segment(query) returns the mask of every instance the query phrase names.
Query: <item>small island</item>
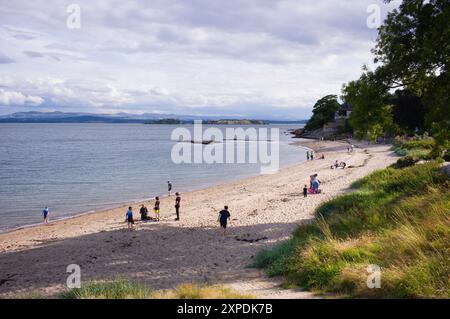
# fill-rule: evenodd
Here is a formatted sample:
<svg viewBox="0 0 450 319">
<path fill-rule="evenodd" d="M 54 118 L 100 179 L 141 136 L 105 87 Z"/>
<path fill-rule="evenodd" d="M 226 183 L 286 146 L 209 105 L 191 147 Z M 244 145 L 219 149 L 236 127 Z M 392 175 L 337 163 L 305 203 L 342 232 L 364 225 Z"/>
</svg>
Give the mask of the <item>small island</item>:
<svg viewBox="0 0 450 319">
<path fill-rule="evenodd" d="M 170 119 L 170 118 L 168 119 L 150 120 L 145 121 L 144 124 L 179 124 L 185 124 L 185 122 L 178 119 Z"/>
</svg>

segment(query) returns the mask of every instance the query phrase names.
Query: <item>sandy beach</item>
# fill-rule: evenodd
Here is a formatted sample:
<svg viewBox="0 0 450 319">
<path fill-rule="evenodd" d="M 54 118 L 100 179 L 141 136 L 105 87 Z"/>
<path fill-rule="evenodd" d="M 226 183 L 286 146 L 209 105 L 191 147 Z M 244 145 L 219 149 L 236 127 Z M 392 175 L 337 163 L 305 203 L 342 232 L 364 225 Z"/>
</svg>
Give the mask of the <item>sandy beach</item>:
<svg viewBox="0 0 450 319">
<path fill-rule="evenodd" d="M 48 224 L 0 234 L 0 296 L 8 298 L 37 291 L 45 295 L 53 295 L 65 289 L 67 264 L 77 264 L 81 266 L 82 281 L 103 280 L 122 278 L 138 281 L 156 289 L 167 289 L 179 284 L 191 282 L 198 283 L 223 284 L 261 298 L 296 298 L 313 297 L 308 293 L 277 288 L 277 280 L 269 280 L 258 270 L 247 268 L 257 251 L 289 237 L 297 224 L 312 217 L 314 210 L 319 204 L 347 191 L 351 183 L 375 170 L 386 167 L 397 160 L 389 145 L 371 145 L 354 143 L 356 147 L 353 153 L 347 153 L 348 142 L 314 141 L 296 142 L 316 150 L 316 159 L 323 153 L 326 160 L 318 159 L 284 168 L 272 175 L 263 175 L 183 194 L 179 222 L 174 221 L 174 196 L 161 199 L 161 222 L 137 223 L 134 231 L 127 231 L 125 220 L 126 206 L 94 213 Z M 231 215 L 228 234 L 224 241 L 221 238 L 217 220 L 218 211 L 228 204 Z M 303 185 L 309 184 L 309 175 L 317 173 L 321 182 L 322 194 L 303 197 L 302 192 Z M 329 169 L 334 160 L 345 161 L 349 167 L 345 169 Z M 153 202 L 144 202 L 153 216 Z M 137 219 L 139 208 L 135 203 L 133 209 Z"/>
</svg>

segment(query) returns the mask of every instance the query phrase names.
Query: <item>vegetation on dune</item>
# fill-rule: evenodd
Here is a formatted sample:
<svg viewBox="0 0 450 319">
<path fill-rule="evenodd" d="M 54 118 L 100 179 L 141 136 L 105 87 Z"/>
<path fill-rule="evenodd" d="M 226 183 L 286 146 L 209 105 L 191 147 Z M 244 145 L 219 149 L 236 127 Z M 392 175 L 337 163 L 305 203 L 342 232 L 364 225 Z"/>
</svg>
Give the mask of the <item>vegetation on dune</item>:
<svg viewBox="0 0 450 319">
<path fill-rule="evenodd" d="M 63 293 L 60 297 L 66 299 L 249 299 L 254 298 L 250 295 L 244 295 L 224 286 L 216 285 L 211 286 L 207 285 L 187 284 L 182 284 L 171 290 L 152 290 L 141 284 L 122 279 L 108 282 L 92 282 L 84 285 L 80 288 L 75 288 Z"/>
<path fill-rule="evenodd" d="M 286 285 L 322 292 L 331 292 L 353 297 L 398 298 L 450 298 L 450 205 L 449 180 L 436 161 L 400 169 L 391 167 L 376 172 L 352 184 L 354 191 L 323 204 L 316 211 L 316 217 L 312 223 L 299 226 L 295 231 L 291 239 L 269 250 L 262 250 L 256 257 L 254 266 L 264 268 L 269 276 L 286 276 Z M 370 289 L 367 285 L 368 272 L 367 267 L 373 264 L 381 266 L 381 288 Z"/>
<path fill-rule="evenodd" d="M 421 160 L 429 160 L 433 158 L 433 150 L 435 147 L 435 140 L 431 138 L 427 137 L 417 137 L 407 140 L 400 138 L 396 138 L 393 144 L 393 150 L 397 155 L 402 156 L 395 165 L 396 168 L 401 168 L 413 165 Z"/>
</svg>

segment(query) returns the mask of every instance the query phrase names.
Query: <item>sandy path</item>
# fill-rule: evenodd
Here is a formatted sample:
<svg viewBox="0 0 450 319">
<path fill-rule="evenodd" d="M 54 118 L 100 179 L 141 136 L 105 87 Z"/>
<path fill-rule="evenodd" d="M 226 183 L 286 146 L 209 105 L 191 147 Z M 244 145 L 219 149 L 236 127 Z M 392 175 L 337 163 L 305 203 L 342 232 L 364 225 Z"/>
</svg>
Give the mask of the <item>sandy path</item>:
<svg viewBox="0 0 450 319">
<path fill-rule="evenodd" d="M 173 197 L 161 199 L 162 223 L 137 223 L 136 231 L 130 232 L 125 229 L 124 218 L 125 208 L 119 208 L 41 226 L 0 234 L 0 296 L 7 297 L 30 291 L 40 291 L 46 294 L 53 294 L 63 289 L 67 278 L 66 266 L 75 263 L 81 266 L 82 280 L 101 280 L 122 277 L 142 282 L 158 289 L 165 289 L 181 283 L 194 282 L 221 283 L 262 298 L 297 298 L 312 297 L 309 293 L 278 289 L 276 281 L 266 279 L 259 270 L 246 268 L 258 250 L 287 238 L 300 220 L 311 218 L 314 210 L 319 204 L 345 191 L 353 181 L 375 170 L 389 165 L 397 159 L 389 150 L 388 146 L 372 146 L 362 145 L 351 154 L 346 152 L 347 142 L 310 142 L 308 146 L 318 149 L 317 155 L 324 153 L 327 160 L 316 160 L 283 169 L 276 174 L 255 177 L 193 192 L 182 194 L 181 222 L 174 222 Z M 226 204 L 229 206 L 232 217 L 228 236 L 224 241 L 220 239 L 216 213 Z M 305 199 L 301 194 L 303 185 L 309 183 L 309 175 L 317 172 L 322 183 L 323 194 L 310 196 Z M 355 168 L 331 170 L 329 165 L 337 159 Z M 146 203 L 148 208 L 152 208 L 152 203 Z M 134 212 L 139 210 L 134 204 Z"/>
</svg>

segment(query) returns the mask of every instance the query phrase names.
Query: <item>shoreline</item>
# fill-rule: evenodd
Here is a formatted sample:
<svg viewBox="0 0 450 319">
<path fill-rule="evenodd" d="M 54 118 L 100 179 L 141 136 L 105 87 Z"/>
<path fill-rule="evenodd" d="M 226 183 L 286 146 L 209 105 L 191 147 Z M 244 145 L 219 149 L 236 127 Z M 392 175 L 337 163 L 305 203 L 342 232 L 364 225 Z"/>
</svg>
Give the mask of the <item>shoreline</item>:
<svg viewBox="0 0 450 319">
<path fill-rule="evenodd" d="M 52 219 L 47 224 L 54 224 L 68 220 L 88 215 L 99 214 L 115 209 L 123 208 L 129 205 L 138 205 L 154 200 L 154 197 L 148 197 L 150 198 L 134 199 L 117 204 L 109 205 L 89 210 L 85 210 L 80 212 L 76 212 L 69 216 Z M 224 184 L 237 182 L 243 180 L 254 178 L 264 174 L 258 173 L 259 174 L 238 177 L 237 179 L 229 181 L 220 181 L 211 185 L 195 187 L 182 193 L 189 193 L 208 189 L 214 187 L 219 187 Z M 0 229 L 0 235 L 24 229 L 28 229 L 36 227 L 45 226 L 44 222 L 38 222 L 30 224 L 14 226 L 10 228 Z M 306 144 L 310 141 L 291 141 L 289 144 L 294 146 L 304 148 L 304 149 L 316 152 L 316 150 L 303 145 L 305 142 Z M 276 174 L 281 170 L 304 163 L 305 161 L 300 161 L 280 168 L 275 174 Z M 164 195 L 157 195 L 162 199 L 168 198 L 170 196 L 166 194 Z M 313 145 L 318 149 L 320 149 L 320 145 Z"/>
<path fill-rule="evenodd" d="M 254 256 L 261 248 L 267 248 L 289 237 L 298 224 L 313 217 L 314 210 L 320 204 L 348 191 L 351 183 L 377 169 L 383 168 L 396 161 L 397 157 L 390 150 L 389 145 L 364 145 L 355 143 L 355 153 L 347 153 L 347 141 L 295 141 L 305 147 L 314 149 L 317 154 L 316 160 L 298 163 L 281 169 L 275 174 L 253 176 L 182 194 L 181 220 L 176 223 L 173 205 L 174 196 L 161 198 L 161 222 L 137 222 L 134 231 L 128 231 L 124 222 L 124 206 L 56 221 L 51 224 L 25 228 L 0 234 L 0 279 L 7 279 L 6 283 L 0 286 L 0 297 L 13 297 L 17 294 L 36 290 L 51 296 L 63 290 L 67 275 L 65 271 L 68 264 L 79 264 L 83 270 L 83 280 L 111 280 L 119 275 L 145 284 L 155 289 L 167 289 L 182 283 L 201 283 L 224 284 L 245 292 L 263 294 L 257 297 L 283 297 L 285 290 L 274 293 L 276 284 L 268 283 L 261 271 L 247 268 Z M 322 194 L 303 197 L 300 190 L 308 182 L 310 173 L 318 173 L 322 183 Z M 230 222 L 227 236 L 222 241 L 216 215 L 223 205 L 229 205 L 232 218 Z M 355 168 L 331 170 L 329 165 L 336 159 L 344 160 Z M 151 217 L 153 215 L 152 202 L 145 201 Z M 306 297 L 296 292 L 288 298 Z M 325 160 L 319 159 L 319 153 L 325 153 Z M 46 266 L 42 270 L 42 261 Z"/>
</svg>

